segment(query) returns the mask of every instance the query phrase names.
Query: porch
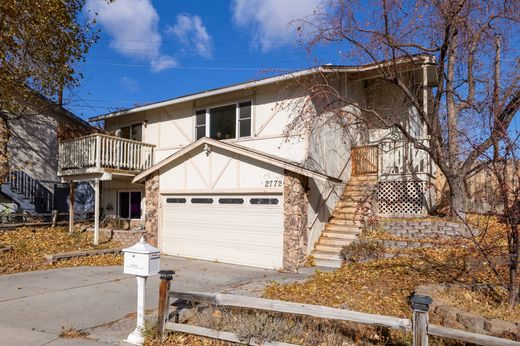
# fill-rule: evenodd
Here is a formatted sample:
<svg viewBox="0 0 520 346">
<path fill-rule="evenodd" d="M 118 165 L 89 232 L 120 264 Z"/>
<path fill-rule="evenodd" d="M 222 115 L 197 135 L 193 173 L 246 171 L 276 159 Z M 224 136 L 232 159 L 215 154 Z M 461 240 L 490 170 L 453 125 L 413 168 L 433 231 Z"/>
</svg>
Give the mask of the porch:
<svg viewBox="0 0 520 346">
<path fill-rule="evenodd" d="M 94 134 L 65 141 L 59 143 L 58 162 L 58 176 L 65 182 L 70 183 L 70 210 L 74 211 L 74 186 L 76 182 L 88 181 L 94 186 L 94 203 L 95 207 L 94 224 L 94 243 L 97 244 L 99 237 L 99 226 L 101 206 L 101 198 L 100 183 L 122 186 L 127 190 L 133 177 L 152 166 L 154 162 L 154 145 L 103 134 Z M 69 221 L 69 229 L 72 233 L 74 221 L 72 212 Z M 111 201 L 112 208 L 119 209 L 113 201 Z M 128 198 L 128 209 L 132 208 Z M 131 192 L 126 192 L 129 196 Z"/>
<path fill-rule="evenodd" d="M 387 139 L 376 142 L 352 148 L 352 176 L 371 175 L 377 175 L 377 186 L 372 203 L 373 212 L 384 217 L 418 215 L 425 214 L 433 207 L 435 194 L 434 188 L 435 176 L 435 166 L 427 152 L 415 148 L 412 142 L 401 139 Z M 428 138 L 420 139 L 423 144 L 428 145 Z"/>
</svg>

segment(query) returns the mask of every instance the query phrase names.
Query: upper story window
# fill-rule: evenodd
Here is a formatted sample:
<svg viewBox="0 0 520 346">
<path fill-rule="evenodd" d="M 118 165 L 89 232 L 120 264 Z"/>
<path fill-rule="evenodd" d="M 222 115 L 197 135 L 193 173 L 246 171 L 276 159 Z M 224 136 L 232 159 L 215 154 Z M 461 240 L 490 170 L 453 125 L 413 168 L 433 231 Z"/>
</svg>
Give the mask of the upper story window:
<svg viewBox="0 0 520 346">
<path fill-rule="evenodd" d="M 120 128 L 118 136 L 122 138 L 138 141 L 142 141 L 142 125 L 141 123 L 138 123 Z"/>
<path fill-rule="evenodd" d="M 199 110 L 195 112 L 196 119 L 195 128 L 196 140 L 205 136 L 220 140 L 251 136 L 252 103 L 250 101 Z"/>
</svg>

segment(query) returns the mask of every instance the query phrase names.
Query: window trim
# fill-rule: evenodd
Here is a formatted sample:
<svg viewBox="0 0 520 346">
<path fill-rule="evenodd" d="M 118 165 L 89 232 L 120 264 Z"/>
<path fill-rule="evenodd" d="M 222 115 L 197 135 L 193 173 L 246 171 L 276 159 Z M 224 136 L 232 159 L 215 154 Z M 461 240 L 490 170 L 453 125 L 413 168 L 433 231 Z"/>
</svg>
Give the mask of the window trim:
<svg viewBox="0 0 520 346">
<path fill-rule="evenodd" d="M 245 99 L 240 99 L 235 102 L 228 102 L 216 104 L 209 105 L 205 107 L 194 108 L 194 116 L 193 137 L 195 141 L 198 140 L 197 135 L 197 121 L 196 117 L 198 111 L 205 111 L 206 118 L 205 119 L 205 137 L 210 137 L 210 129 L 211 123 L 210 109 L 217 108 L 231 105 L 235 105 L 235 138 L 224 139 L 227 140 L 234 140 L 254 137 L 254 108 L 255 104 L 252 98 L 243 98 Z M 250 131 L 250 135 L 241 137 L 239 132 L 240 128 L 239 126 L 240 118 L 240 104 L 249 102 L 251 105 L 251 113 L 250 117 L 244 119 L 250 119 L 251 124 Z"/>
</svg>

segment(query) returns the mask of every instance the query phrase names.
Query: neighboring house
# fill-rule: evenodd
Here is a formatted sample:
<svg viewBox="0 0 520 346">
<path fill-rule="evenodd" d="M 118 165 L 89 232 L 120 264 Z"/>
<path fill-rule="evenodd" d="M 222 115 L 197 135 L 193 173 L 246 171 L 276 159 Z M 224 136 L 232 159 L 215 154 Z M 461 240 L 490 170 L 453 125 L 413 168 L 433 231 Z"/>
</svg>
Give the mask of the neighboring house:
<svg viewBox="0 0 520 346">
<path fill-rule="evenodd" d="M 370 204 L 379 215 L 424 214 L 431 205 L 434 168 L 426 154 L 415 149 L 394 130 L 358 124 L 347 127 L 336 122 L 326 122 L 310 131 L 285 131 L 295 115 L 295 105 L 311 97 L 299 81 L 319 74 L 340 94 L 354 99 L 384 102 L 397 111 L 408 128 L 421 137 L 425 127 L 417 123 L 413 108 L 405 106 L 395 87 L 377 82 L 374 65 L 350 67 L 325 65 L 288 74 L 206 91 L 91 118 L 90 121 L 104 121 L 105 129 L 115 134 L 89 136 L 60 144 L 60 176 L 66 180 L 91 180 L 98 186 L 102 183 L 99 205 L 105 215 L 128 220 L 135 228 L 144 227 L 150 241 L 167 254 L 260 267 L 293 270 L 304 264 L 311 253 L 318 265 L 338 266 L 341 247 L 350 242 L 360 231 L 360 219 L 370 217 L 361 207 Z M 431 57 L 422 56 L 406 70 L 426 92 L 434 84 L 433 75 L 434 62 Z"/>
<path fill-rule="evenodd" d="M 22 115 L 9 115 L 8 125 L 11 133 L 8 144 L 9 164 L 10 171 L 4 183 L 1 187 L 3 194 L 18 205 L 18 212 L 24 211 L 30 214 L 50 214 L 52 210 L 67 211 L 69 188 L 57 175 L 58 171 L 58 142 L 69 139 L 86 135 L 97 131 L 89 123 L 76 116 L 67 110 L 42 96 L 37 96 L 32 99 L 32 104 L 27 106 Z M 76 197 L 85 200 L 83 194 L 92 194 L 84 189 L 80 189 L 80 193 Z M 78 205 L 79 208 L 85 205 Z"/>
</svg>

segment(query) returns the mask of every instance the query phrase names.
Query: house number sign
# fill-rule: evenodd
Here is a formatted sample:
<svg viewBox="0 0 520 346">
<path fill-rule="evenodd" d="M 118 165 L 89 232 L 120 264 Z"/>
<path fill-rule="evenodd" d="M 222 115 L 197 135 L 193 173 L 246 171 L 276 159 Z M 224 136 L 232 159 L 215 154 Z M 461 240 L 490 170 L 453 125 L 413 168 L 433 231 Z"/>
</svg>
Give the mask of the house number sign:
<svg viewBox="0 0 520 346">
<path fill-rule="evenodd" d="M 264 187 L 268 188 L 272 188 L 281 187 L 283 186 L 283 181 L 280 179 L 274 179 L 270 180 L 265 180 L 264 183 Z"/>
</svg>

